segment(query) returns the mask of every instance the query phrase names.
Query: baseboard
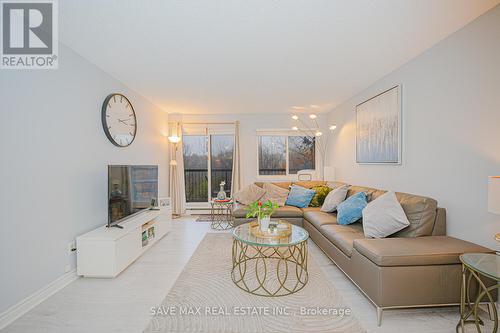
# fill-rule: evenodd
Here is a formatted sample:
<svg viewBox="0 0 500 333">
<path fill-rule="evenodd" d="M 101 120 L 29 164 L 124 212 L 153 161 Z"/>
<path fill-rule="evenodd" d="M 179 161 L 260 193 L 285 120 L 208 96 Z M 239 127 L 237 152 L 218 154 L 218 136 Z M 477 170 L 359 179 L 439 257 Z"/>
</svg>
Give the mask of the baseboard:
<svg viewBox="0 0 500 333">
<path fill-rule="evenodd" d="M 77 279 L 76 269 L 73 269 L 42 288 L 11 307 L 4 312 L 0 314 L 0 330 L 4 328 L 42 302 L 47 299 L 66 286 Z"/>
</svg>

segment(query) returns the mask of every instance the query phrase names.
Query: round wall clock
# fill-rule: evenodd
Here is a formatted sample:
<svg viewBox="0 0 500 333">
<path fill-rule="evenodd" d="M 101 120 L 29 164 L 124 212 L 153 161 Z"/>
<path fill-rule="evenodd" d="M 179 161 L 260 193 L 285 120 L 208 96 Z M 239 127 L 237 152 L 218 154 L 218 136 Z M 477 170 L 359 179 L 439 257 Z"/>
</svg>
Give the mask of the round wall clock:
<svg viewBox="0 0 500 333">
<path fill-rule="evenodd" d="M 114 93 L 107 96 L 102 106 L 102 113 L 101 115 L 103 128 L 107 137 L 115 146 L 122 147 L 128 146 L 134 141 L 137 130 L 137 124 L 135 112 L 131 103 L 124 95 L 118 93 Z"/>
</svg>

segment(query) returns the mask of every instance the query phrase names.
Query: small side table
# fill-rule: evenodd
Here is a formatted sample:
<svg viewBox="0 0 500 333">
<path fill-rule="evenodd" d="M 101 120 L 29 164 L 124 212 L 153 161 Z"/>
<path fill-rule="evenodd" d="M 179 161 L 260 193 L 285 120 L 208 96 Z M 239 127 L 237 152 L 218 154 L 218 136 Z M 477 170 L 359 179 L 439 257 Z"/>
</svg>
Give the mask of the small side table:
<svg viewBox="0 0 500 333">
<path fill-rule="evenodd" d="M 211 228 L 215 230 L 226 230 L 231 228 L 234 226 L 233 207 L 233 200 L 225 201 L 219 201 L 215 199 L 210 200 L 211 208 Z"/>
<path fill-rule="evenodd" d="M 478 332 L 481 332 L 480 325 L 485 325 L 478 315 L 478 306 L 486 296 L 491 319 L 494 321 L 494 327 L 492 332 L 496 333 L 498 329 L 498 315 L 494 299 L 491 294 L 492 291 L 500 287 L 500 256 L 495 254 L 481 253 L 467 253 L 460 256 L 462 267 L 461 302 L 460 305 L 460 320 L 456 327 L 456 332 L 458 333 L 460 327 L 462 333 L 465 332 L 464 327 L 466 323 L 474 323 Z M 473 278 L 478 286 L 475 299 L 471 300 L 471 296 L 470 291 Z M 491 279 L 497 283 L 488 287 L 480 277 Z"/>
</svg>

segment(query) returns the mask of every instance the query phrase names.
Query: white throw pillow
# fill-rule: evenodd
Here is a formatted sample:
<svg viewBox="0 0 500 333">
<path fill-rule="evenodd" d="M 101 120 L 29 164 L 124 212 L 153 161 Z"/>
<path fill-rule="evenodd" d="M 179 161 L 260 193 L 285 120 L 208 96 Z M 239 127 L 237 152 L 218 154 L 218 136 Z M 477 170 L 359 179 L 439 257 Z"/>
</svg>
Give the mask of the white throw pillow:
<svg viewBox="0 0 500 333">
<path fill-rule="evenodd" d="M 329 212 L 334 212 L 337 208 L 338 205 L 346 199 L 347 194 L 348 190 L 348 186 L 347 185 L 343 185 L 330 191 L 326 197 L 322 206 L 320 209 L 321 211 L 331 213 Z"/>
<path fill-rule="evenodd" d="M 266 193 L 264 195 L 261 200 L 262 202 L 266 202 L 270 200 L 274 203 L 279 204 L 277 205 L 281 207 L 284 206 L 288 196 L 289 192 L 289 190 L 270 183 L 264 183 L 263 188 Z"/>
<path fill-rule="evenodd" d="M 258 200 L 264 195 L 266 191 L 262 188 L 252 183 L 252 184 L 246 186 L 239 191 L 234 194 L 233 196 L 236 201 L 245 205 L 248 205 Z"/>
<path fill-rule="evenodd" d="M 383 238 L 393 234 L 411 225 L 401 205 L 398 201 L 394 192 L 387 192 L 369 203 L 363 211 L 363 228 L 365 237 L 370 238 Z"/>
</svg>

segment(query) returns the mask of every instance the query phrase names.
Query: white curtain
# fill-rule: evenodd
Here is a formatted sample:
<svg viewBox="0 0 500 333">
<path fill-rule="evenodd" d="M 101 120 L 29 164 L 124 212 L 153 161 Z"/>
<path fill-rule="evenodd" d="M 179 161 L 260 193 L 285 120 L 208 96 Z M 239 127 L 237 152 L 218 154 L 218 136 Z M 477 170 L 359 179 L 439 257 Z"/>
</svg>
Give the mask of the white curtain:
<svg viewBox="0 0 500 333">
<path fill-rule="evenodd" d="M 182 135 L 182 131 L 177 130 L 177 134 L 181 137 L 181 141 L 176 144 L 170 143 L 170 155 L 171 159 L 170 164 L 170 181 L 169 188 L 170 192 L 172 209 L 172 213 L 176 215 L 183 215 L 185 212 L 185 192 L 184 169 L 183 156 Z"/>
<path fill-rule="evenodd" d="M 236 121 L 235 124 L 234 140 L 233 159 L 232 172 L 232 176 L 231 197 L 235 193 L 241 189 L 241 174 L 240 151 L 240 134 L 239 121 Z"/>
</svg>

